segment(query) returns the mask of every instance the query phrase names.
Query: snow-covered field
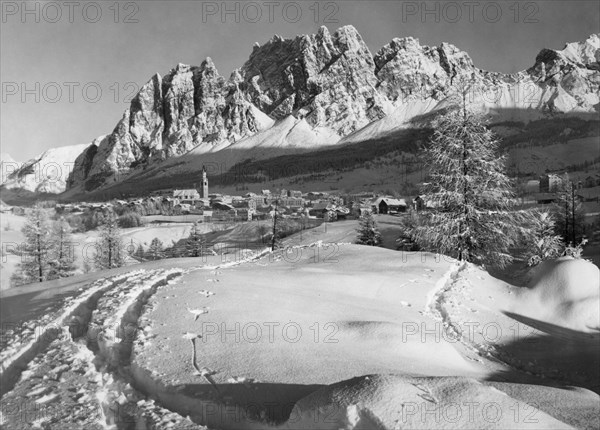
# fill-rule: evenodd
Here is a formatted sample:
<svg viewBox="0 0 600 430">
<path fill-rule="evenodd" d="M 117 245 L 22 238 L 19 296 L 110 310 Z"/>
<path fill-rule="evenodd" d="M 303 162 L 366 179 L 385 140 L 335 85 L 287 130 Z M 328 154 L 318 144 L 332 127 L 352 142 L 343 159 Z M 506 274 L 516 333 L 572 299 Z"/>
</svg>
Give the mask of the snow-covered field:
<svg viewBox="0 0 600 430">
<path fill-rule="evenodd" d="M 188 237 L 193 224 L 192 219 L 187 222 L 168 223 L 154 224 L 150 223 L 143 227 L 123 229 L 121 237 L 126 248 L 135 250 L 141 245 L 146 251 L 154 238 L 161 240 L 165 247 L 169 247 L 180 240 Z M 3 251 L 2 260 L 0 267 L 1 289 L 7 289 L 11 287 L 10 279 L 12 274 L 16 271 L 21 258 L 10 251 L 24 242 L 24 236 L 21 231 L 27 217 L 4 212 L 0 216 L 0 225 L 2 237 Z M 92 266 L 99 234 L 97 229 L 83 233 L 73 233 L 72 238 L 72 247 L 77 274 L 83 273 L 85 260 Z M 202 233 L 210 232 L 215 228 L 211 223 L 199 224 L 199 228 Z"/>
<path fill-rule="evenodd" d="M 348 244 L 343 239 L 337 242 L 300 243 L 278 253 L 215 256 L 204 259 L 167 260 L 72 278 L 2 293 L 3 326 L 13 320 L 20 322 L 2 334 L 2 428 L 110 428 L 310 429 L 559 428 L 598 428 L 600 424 L 600 344 L 598 316 L 592 311 L 600 304 L 597 267 L 585 262 L 565 259 L 542 269 L 547 276 L 533 275 L 529 287 L 516 287 L 497 280 L 478 267 L 431 254 L 406 253 Z M 37 311 L 18 312 L 29 303 L 38 303 Z M 329 237 L 343 236 L 342 229 L 328 232 Z"/>
</svg>

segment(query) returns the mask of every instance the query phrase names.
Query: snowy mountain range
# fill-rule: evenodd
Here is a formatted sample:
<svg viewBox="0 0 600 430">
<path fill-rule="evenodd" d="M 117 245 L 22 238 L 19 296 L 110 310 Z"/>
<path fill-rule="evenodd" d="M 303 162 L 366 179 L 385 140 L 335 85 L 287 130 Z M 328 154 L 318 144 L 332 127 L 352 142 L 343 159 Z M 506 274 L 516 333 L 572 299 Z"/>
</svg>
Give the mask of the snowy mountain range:
<svg viewBox="0 0 600 430">
<path fill-rule="evenodd" d="M 512 120 L 527 121 L 564 114 L 597 115 L 600 110 L 600 36 L 594 33 L 586 41 L 570 43 L 561 51 L 545 49 L 538 54 L 531 68 L 515 74 L 489 72 L 476 68 L 467 53 L 450 44 L 444 43 L 437 47 L 422 46 L 415 38 L 396 38 L 373 55 L 354 26 L 343 26 L 332 34 L 324 26 L 315 34 L 286 39 L 276 36 L 263 45 L 255 44 L 248 60 L 227 79 L 220 75 L 209 57 L 197 67 L 180 64 L 164 76 L 156 74 L 139 91 L 112 133 L 95 139 L 92 143 L 64 149 L 75 164 L 63 183 L 56 182 L 52 187 L 40 183 L 32 184 L 26 178 L 31 165 L 43 161 L 43 156 L 27 163 L 20 171 L 8 178 L 5 187 L 24 187 L 32 191 L 62 192 L 66 186 L 71 194 L 101 189 L 132 177 L 145 177 L 166 174 L 176 166 L 179 171 L 196 171 L 201 163 L 222 163 L 226 169 L 243 160 L 263 159 L 279 155 L 298 153 L 377 138 L 400 129 L 424 125 L 416 120 L 433 111 L 456 104 L 456 92 L 468 85 L 471 105 L 493 115 L 498 122 Z"/>
<path fill-rule="evenodd" d="M 16 162 L 7 154 L 2 154 L 2 186 L 6 189 L 20 189 L 38 193 L 48 193 L 57 194 L 63 192 L 66 187 L 66 182 L 73 168 L 75 160 L 90 144 L 80 144 L 78 145 L 66 146 L 48 149 L 38 156 L 23 163 Z"/>
</svg>

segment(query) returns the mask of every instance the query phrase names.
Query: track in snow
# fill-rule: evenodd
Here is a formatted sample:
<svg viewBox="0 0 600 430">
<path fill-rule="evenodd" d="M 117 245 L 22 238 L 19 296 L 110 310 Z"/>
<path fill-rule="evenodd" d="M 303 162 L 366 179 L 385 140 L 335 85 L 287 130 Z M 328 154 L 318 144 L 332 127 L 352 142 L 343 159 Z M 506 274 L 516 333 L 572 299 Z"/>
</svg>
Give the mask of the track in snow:
<svg viewBox="0 0 600 430">
<path fill-rule="evenodd" d="M 3 428 L 18 429 L 46 428 L 53 429 L 129 429 L 162 428 L 199 429 L 203 428 L 185 418 L 162 407 L 133 388 L 128 370 L 130 352 L 137 329 L 137 320 L 146 301 L 158 288 L 171 282 L 184 272 L 178 269 L 164 270 L 134 271 L 90 284 L 82 294 L 70 300 L 66 307 L 50 318 L 44 316 L 44 321 L 52 321 L 46 330 L 41 330 L 42 336 L 28 338 L 24 346 L 18 348 L 18 335 L 7 343 L 9 347 L 3 351 L 7 363 L 2 370 L 3 384 L 2 413 L 0 420 Z"/>
</svg>

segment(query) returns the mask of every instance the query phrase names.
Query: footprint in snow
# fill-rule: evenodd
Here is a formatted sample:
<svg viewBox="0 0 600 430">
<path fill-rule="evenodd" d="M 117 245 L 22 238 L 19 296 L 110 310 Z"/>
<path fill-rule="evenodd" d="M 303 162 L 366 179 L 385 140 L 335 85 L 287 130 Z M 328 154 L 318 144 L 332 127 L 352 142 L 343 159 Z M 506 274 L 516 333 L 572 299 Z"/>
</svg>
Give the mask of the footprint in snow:
<svg viewBox="0 0 600 430">
<path fill-rule="evenodd" d="M 200 315 L 202 315 L 208 313 L 208 307 L 204 307 L 206 308 L 198 309 L 193 309 L 187 308 L 187 310 L 195 316 L 194 321 L 197 321 Z"/>
<path fill-rule="evenodd" d="M 429 388 L 418 383 L 413 383 L 412 385 L 414 386 L 421 391 L 422 391 L 422 393 L 418 393 L 417 395 L 426 400 L 433 403 L 438 403 L 438 401 L 432 394 Z"/>
<path fill-rule="evenodd" d="M 437 401 L 433 396 L 428 393 L 422 393 L 424 394 L 419 393 L 417 395 L 425 400 L 430 402 L 433 403 L 437 403 Z"/>
<path fill-rule="evenodd" d="M 196 368 L 196 372 L 194 372 L 195 375 L 203 377 L 208 382 L 209 382 L 216 391 L 219 392 L 218 386 L 212 377 L 214 375 L 220 372 L 214 371 L 209 368 L 205 367 L 199 368 L 195 363 L 194 366 Z"/>
</svg>

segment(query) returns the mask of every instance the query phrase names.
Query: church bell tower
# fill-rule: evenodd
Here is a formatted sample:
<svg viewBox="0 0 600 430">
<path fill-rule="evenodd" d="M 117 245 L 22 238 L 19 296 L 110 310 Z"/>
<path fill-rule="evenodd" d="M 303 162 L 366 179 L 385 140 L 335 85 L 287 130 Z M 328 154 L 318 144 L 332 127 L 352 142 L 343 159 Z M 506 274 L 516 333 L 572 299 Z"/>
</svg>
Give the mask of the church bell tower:
<svg viewBox="0 0 600 430">
<path fill-rule="evenodd" d="M 206 170 L 204 165 L 203 164 L 202 171 L 202 181 L 201 198 L 208 198 L 208 182 Z"/>
</svg>

